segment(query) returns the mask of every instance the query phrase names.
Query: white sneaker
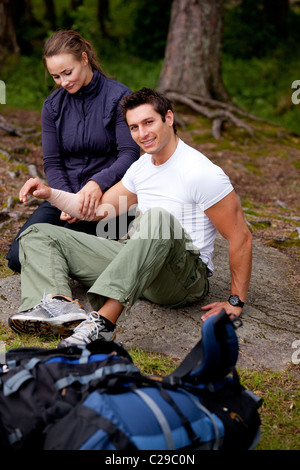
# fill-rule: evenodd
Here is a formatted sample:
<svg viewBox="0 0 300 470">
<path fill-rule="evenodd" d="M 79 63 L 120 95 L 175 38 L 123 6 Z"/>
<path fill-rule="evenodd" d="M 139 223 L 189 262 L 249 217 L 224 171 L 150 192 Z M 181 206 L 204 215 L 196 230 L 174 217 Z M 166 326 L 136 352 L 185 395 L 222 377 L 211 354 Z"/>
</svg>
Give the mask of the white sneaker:
<svg viewBox="0 0 300 470">
<path fill-rule="evenodd" d="M 100 316 L 97 312 L 91 312 L 88 316 L 88 318 L 75 328 L 73 334 L 69 337 L 59 342 L 58 347 L 65 347 L 83 344 L 83 345 L 88 344 L 98 339 L 102 339 L 106 341 L 113 341 L 116 336 L 115 328 L 110 329 L 105 322 L 104 318 Z"/>
<path fill-rule="evenodd" d="M 64 335 L 73 330 L 78 324 L 87 319 L 87 314 L 80 304 L 77 300 L 70 301 L 61 296 L 53 296 L 49 294 L 44 296 L 41 302 L 33 308 L 26 311 L 14 314 L 7 320 L 9 325 L 16 333 L 39 334 L 47 334 L 51 333 Z"/>
</svg>

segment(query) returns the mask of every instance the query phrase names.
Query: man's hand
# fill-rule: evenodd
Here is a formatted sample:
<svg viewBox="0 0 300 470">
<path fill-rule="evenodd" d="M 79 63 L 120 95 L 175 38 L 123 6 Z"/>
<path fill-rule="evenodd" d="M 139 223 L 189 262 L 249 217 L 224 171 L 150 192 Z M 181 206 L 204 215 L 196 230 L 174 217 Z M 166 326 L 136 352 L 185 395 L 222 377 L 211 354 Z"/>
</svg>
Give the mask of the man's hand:
<svg viewBox="0 0 300 470">
<path fill-rule="evenodd" d="M 80 219 L 78 219 L 75 217 L 73 217 L 68 214 L 64 212 L 61 212 L 60 219 L 60 220 L 70 223 L 68 224 L 79 223 L 80 221 Z"/>
<path fill-rule="evenodd" d="M 96 210 L 99 206 L 102 195 L 102 192 L 99 186 L 96 182 L 91 180 L 78 192 L 82 195 L 82 201 L 79 210 L 81 214 L 84 219 L 88 219 L 96 215 Z"/>
<path fill-rule="evenodd" d="M 20 191 L 19 194 L 19 200 L 25 204 L 27 203 L 27 198 L 28 194 L 30 194 L 39 199 L 48 199 L 51 195 L 51 188 L 42 183 L 38 178 L 30 178 L 23 186 Z"/>
<path fill-rule="evenodd" d="M 211 316 L 219 314 L 222 309 L 224 309 L 229 316 L 231 315 L 240 316 L 242 312 L 242 308 L 240 307 L 234 307 L 227 301 L 223 302 L 215 302 L 202 307 L 201 306 L 201 310 L 206 311 L 201 317 L 202 321 L 204 321 Z"/>
</svg>

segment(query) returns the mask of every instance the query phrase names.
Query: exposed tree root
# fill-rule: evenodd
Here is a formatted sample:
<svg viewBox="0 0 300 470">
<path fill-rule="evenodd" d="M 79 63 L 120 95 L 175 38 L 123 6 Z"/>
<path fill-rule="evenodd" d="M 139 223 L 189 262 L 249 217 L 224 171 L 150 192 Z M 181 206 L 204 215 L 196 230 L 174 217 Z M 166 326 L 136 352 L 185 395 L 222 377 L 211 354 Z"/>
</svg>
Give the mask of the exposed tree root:
<svg viewBox="0 0 300 470">
<path fill-rule="evenodd" d="M 181 103 L 204 116 L 212 120 L 212 134 L 218 140 L 221 136 L 224 122 L 230 121 L 236 126 L 244 129 L 253 137 L 255 133 L 254 128 L 243 120 L 236 116 L 234 113 L 242 115 L 253 120 L 264 121 L 242 110 L 236 106 L 210 99 L 202 98 L 199 96 L 188 96 L 175 92 L 166 92 L 167 97 L 173 102 Z M 211 109 L 212 106 L 215 109 Z"/>
<path fill-rule="evenodd" d="M 22 140 L 30 139 L 34 139 L 40 137 L 41 137 L 41 132 L 35 132 L 35 128 L 23 128 L 16 126 L 15 126 L 10 123 L 1 115 L 0 116 L 0 129 L 1 129 L 8 133 L 9 135 L 18 137 Z"/>
</svg>

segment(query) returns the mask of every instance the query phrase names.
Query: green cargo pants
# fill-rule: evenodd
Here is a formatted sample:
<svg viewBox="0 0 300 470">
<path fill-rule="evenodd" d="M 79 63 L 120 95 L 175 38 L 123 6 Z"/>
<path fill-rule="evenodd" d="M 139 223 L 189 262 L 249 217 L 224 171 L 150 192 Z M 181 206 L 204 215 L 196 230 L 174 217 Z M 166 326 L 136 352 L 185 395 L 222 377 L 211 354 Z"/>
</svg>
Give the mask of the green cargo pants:
<svg viewBox="0 0 300 470">
<path fill-rule="evenodd" d="M 208 293 L 208 283 L 206 266 L 199 257 L 199 251 L 192 243 L 190 238 L 182 228 L 178 220 L 163 209 L 155 208 L 148 211 L 137 219 L 136 229 L 131 238 L 122 242 L 97 237 L 48 224 L 37 224 L 30 227 L 20 235 L 21 287 L 22 302 L 19 311 L 24 311 L 38 304 L 44 294 L 73 296 L 68 282 L 70 277 L 76 279 L 86 287 L 88 297 L 93 309 L 99 310 L 108 297 L 116 299 L 125 307 L 131 307 L 138 298 L 144 298 L 161 305 L 173 307 L 199 300 Z"/>
</svg>

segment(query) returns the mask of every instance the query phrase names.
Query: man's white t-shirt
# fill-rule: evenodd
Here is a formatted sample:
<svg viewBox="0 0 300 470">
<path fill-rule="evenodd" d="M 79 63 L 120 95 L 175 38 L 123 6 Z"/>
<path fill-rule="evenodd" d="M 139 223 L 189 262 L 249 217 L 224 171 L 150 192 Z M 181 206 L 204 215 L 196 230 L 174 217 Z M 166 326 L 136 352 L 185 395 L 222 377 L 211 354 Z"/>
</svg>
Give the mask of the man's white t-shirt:
<svg viewBox="0 0 300 470">
<path fill-rule="evenodd" d="M 123 185 L 131 192 L 137 195 L 139 210 L 143 213 L 152 208 L 159 207 L 166 210 L 177 218 L 200 252 L 200 256 L 211 272 L 213 269 L 212 258 L 216 233 L 216 229 L 204 212 L 206 210 L 221 200 L 234 189 L 228 177 L 221 168 L 214 164 L 201 153 L 179 140 L 177 148 L 173 155 L 163 165 L 154 165 L 151 154 L 144 154 L 129 168 L 122 179 Z"/>
</svg>

